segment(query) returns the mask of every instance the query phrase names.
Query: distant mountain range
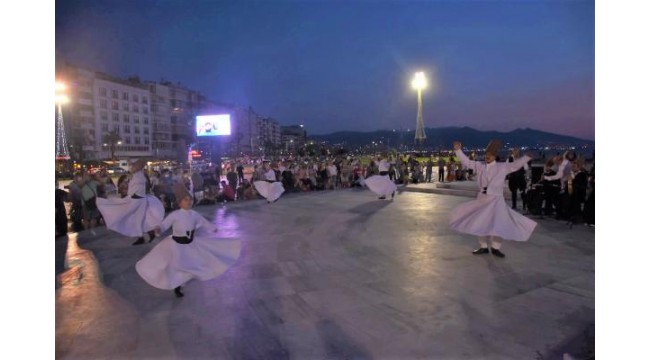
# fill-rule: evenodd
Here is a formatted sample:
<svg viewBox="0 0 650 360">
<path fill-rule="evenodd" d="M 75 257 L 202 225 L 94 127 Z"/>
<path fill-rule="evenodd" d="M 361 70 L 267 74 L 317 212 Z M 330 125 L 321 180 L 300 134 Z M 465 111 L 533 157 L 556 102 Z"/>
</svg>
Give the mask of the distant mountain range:
<svg viewBox="0 0 650 360">
<path fill-rule="evenodd" d="M 471 148 L 484 148 L 491 139 L 497 138 L 509 147 L 515 147 L 524 146 L 538 148 L 594 147 L 595 142 L 570 136 L 562 135 L 526 128 L 508 132 L 488 131 L 481 131 L 468 127 L 445 127 L 441 128 L 424 128 L 427 137 L 424 143 L 424 147 L 432 149 L 448 149 L 452 147 L 452 143 L 457 140 L 462 142 L 464 147 Z M 390 148 L 397 148 L 401 145 L 410 146 L 414 144 L 415 131 L 395 130 L 380 130 L 372 132 L 339 132 L 323 135 L 309 135 L 316 141 L 342 145 L 351 148 L 368 145 L 374 142 L 379 143 Z"/>
</svg>

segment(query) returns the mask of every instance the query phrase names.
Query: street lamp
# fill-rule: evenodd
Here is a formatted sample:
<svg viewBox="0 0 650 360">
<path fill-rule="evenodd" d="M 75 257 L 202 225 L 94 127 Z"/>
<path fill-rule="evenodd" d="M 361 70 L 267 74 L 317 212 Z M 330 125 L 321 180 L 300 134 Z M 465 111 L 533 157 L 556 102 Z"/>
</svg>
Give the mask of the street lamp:
<svg viewBox="0 0 650 360">
<path fill-rule="evenodd" d="M 57 82 L 55 84 L 55 102 L 57 106 L 56 143 L 55 158 L 57 160 L 66 160 L 70 159 L 65 133 L 63 120 L 62 115 L 62 105 L 68 103 L 69 99 L 64 92 L 66 87 L 63 83 Z"/>
<path fill-rule="evenodd" d="M 427 81 L 423 72 L 417 72 L 414 77 L 411 84 L 414 89 L 417 90 L 418 98 L 417 124 L 415 135 L 415 139 L 416 143 L 420 142 L 421 144 L 426 139 L 426 135 L 424 130 L 422 110 L 422 103 L 421 94 L 422 90 L 427 87 Z"/>
</svg>

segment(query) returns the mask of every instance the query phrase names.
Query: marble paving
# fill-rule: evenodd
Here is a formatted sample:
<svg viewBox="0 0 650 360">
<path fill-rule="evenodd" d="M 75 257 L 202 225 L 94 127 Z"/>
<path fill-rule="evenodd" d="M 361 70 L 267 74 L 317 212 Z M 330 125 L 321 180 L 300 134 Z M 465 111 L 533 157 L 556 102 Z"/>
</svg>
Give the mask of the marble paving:
<svg viewBox="0 0 650 360">
<path fill-rule="evenodd" d="M 453 207 L 469 198 L 428 193 L 400 191 L 393 201 L 381 200 L 365 189 L 350 189 L 306 194 L 287 194 L 271 205 L 259 200 L 194 208 L 220 227 L 219 236 L 242 239 L 241 259 L 223 275 L 210 281 L 190 281 L 184 288 L 185 298 L 176 298 L 172 292 L 152 288 L 138 276 L 133 265 L 158 242 L 131 247 L 132 240 L 101 227 L 93 234 L 87 231 L 56 239 L 56 359 L 560 359 L 565 352 L 577 352 L 586 330 L 595 324 L 595 232 L 593 227 L 575 226 L 570 229 L 564 223 L 549 219 L 535 219 L 539 223 L 529 242 L 504 242 L 505 259 L 470 253 L 478 245 L 474 237 L 455 233 L 447 228 L 447 215 Z"/>
</svg>

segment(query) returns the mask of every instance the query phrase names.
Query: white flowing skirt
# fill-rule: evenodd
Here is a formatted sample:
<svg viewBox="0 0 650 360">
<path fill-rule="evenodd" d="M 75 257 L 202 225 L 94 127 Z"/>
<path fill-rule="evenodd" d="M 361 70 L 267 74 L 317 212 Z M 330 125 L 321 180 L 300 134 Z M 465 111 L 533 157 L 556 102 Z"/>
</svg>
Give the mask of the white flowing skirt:
<svg viewBox="0 0 650 360">
<path fill-rule="evenodd" d="M 281 182 L 278 181 L 274 182 L 260 181 L 256 181 L 252 184 L 254 184 L 256 191 L 261 195 L 268 201 L 272 202 L 278 199 L 282 194 L 285 190 Z"/>
<path fill-rule="evenodd" d="M 373 175 L 365 179 L 365 184 L 371 191 L 380 196 L 388 196 L 396 191 L 397 187 L 393 181 L 391 181 L 388 175 Z"/>
<path fill-rule="evenodd" d="M 133 237 L 140 237 L 145 233 L 152 230 L 162 222 L 165 212 L 164 207 L 158 198 L 152 195 L 147 195 L 143 198 L 135 199 L 129 197 L 121 198 L 97 198 L 97 206 L 103 217 L 108 229 L 115 231 L 123 235 Z"/>
<path fill-rule="evenodd" d="M 492 195 L 479 193 L 476 199 L 468 202 L 462 203 L 451 211 L 449 224 L 451 229 L 460 232 L 480 236 L 498 236 L 506 240 L 523 241 L 528 240 L 537 224 L 536 222 L 511 209 L 506 203 L 503 197 Z"/>
<path fill-rule="evenodd" d="M 182 285 L 192 279 L 209 280 L 219 276 L 234 264 L 239 257 L 241 248 L 241 240 L 231 238 L 217 238 L 210 228 L 201 227 L 195 232 L 193 241 L 188 244 L 178 244 L 172 239 L 171 235 L 166 237 L 159 243 L 146 255 L 135 264 L 136 270 L 141 277 L 153 287 L 166 290 L 173 289 Z"/>
</svg>

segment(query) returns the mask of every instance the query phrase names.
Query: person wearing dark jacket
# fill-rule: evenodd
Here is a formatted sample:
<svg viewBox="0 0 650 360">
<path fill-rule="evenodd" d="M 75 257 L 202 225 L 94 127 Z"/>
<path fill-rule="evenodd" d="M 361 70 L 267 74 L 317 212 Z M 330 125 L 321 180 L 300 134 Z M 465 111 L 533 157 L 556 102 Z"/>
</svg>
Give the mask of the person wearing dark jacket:
<svg viewBox="0 0 650 360">
<path fill-rule="evenodd" d="M 58 181 L 55 181 L 55 223 L 56 237 L 63 236 L 67 234 L 68 230 L 68 220 L 66 211 L 65 206 L 65 201 L 67 201 L 67 197 L 68 193 L 64 190 L 60 189 Z"/>
<path fill-rule="evenodd" d="M 588 179 L 588 175 L 586 170 L 584 167 L 584 162 L 579 158 L 574 164 L 574 172 L 572 182 L 570 198 L 569 219 L 570 223 L 575 223 L 584 218 L 583 209 L 582 209 L 587 197 Z"/>
<path fill-rule="evenodd" d="M 508 186 L 511 193 L 512 203 L 512 209 L 517 209 L 517 202 L 518 192 L 521 192 L 522 205 L 523 209 L 526 209 L 526 191 L 527 183 L 525 174 L 528 167 L 527 163 L 523 167 L 512 173 L 508 174 L 507 178 L 508 180 Z M 508 162 L 514 162 L 515 158 L 513 156 L 509 156 Z"/>
<path fill-rule="evenodd" d="M 559 205 L 559 196 L 561 188 L 561 179 L 549 180 L 546 179 L 556 175 L 556 173 L 553 169 L 554 163 L 553 159 L 550 159 L 546 164 L 544 173 L 542 179 L 542 186 L 544 197 L 544 208 L 543 213 L 547 216 L 552 216 L 555 210 Z"/>
<path fill-rule="evenodd" d="M 229 170 L 226 175 L 226 180 L 227 178 L 228 184 L 232 189 L 236 189 L 237 187 L 238 180 L 238 176 L 233 166 L 230 166 Z"/>
</svg>

